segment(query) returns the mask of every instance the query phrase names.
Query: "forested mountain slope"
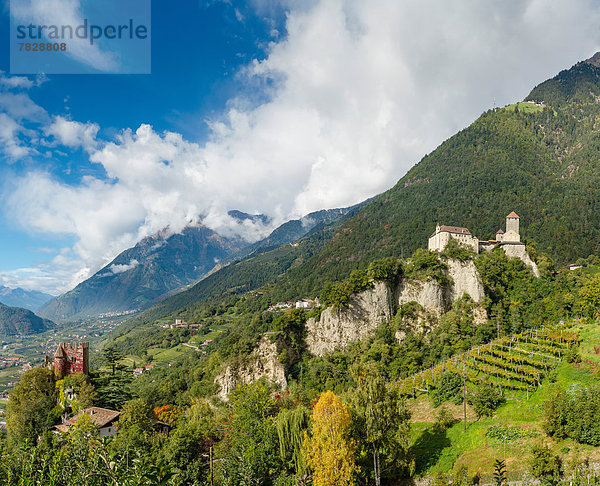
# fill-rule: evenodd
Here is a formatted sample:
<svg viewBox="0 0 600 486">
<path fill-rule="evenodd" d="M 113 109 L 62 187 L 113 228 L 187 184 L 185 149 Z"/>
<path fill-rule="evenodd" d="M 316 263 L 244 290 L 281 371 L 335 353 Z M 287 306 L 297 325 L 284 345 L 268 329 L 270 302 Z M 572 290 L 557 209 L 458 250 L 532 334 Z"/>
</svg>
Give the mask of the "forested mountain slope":
<svg viewBox="0 0 600 486">
<path fill-rule="evenodd" d="M 600 243 L 600 173 L 597 167 L 600 157 L 600 68 L 584 61 L 536 87 L 527 98 L 538 103 L 522 103 L 485 112 L 471 125 L 444 142 L 433 152 L 426 156 L 393 187 L 365 206 L 347 215 L 343 223 L 328 227 L 318 247 L 271 272 L 263 261 L 282 252 L 289 256 L 294 249 L 278 249 L 269 255 L 263 254 L 216 273 L 185 294 L 167 301 L 143 316 L 144 321 L 185 310 L 189 314 L 209 296 L 216 296 L 223 291 L 242 293 L 275 280 L 263 294 L 261 305 L 319 294 L 327 282 L 345 279 L 353 269 L 364 268 L 375 259 L 389 256 L 408 257 L 419 247 L 425 247 L 436 223 L 465 226 L 481 239 L 493 238 L 497 230 L 503 227 L 505 215 L 514 210 L 521 216 L 521 237 L 535 254 L 546 253 L 558 263 L 566 263 L 598 251 Z M 316 227 L 310 238 L 318 237 Z"/>
<path fill-rule="evenodd" d="M 40 333 L 55 326 L 53 322 L 42 318 L 27 309 L 16 307 L 11 307 L 0 303 L 0 337 L 4 337 L 19 334 L 24 335 Z"/>
</svg>

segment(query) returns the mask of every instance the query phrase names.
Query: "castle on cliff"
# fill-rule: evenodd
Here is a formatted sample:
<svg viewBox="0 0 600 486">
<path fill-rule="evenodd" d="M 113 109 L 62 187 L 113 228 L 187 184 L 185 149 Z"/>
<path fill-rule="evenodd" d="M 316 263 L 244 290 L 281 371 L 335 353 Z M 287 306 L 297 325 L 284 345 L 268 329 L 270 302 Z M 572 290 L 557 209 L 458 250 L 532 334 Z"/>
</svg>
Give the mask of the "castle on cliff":
<svg viewBox="0 0 600 486">
<path fill-rule="evenodd" d="M 497 246 L 513 245 L 526 246 L 520 240 L 519 226 L 520 220 L 519 216 L 513 211 L 506 216 L 506 232 L 501 229 L 497 231 L 495 240 L 480 240 L 471 234 L 468 228 L 442 225 L 437 224 L 435 231 L 429 239 L 428 248 L 432 251 L 441 252 L 450 241 L 454 240 L 478 253 L 483 250 L 490 250 Z"/>
</svg>

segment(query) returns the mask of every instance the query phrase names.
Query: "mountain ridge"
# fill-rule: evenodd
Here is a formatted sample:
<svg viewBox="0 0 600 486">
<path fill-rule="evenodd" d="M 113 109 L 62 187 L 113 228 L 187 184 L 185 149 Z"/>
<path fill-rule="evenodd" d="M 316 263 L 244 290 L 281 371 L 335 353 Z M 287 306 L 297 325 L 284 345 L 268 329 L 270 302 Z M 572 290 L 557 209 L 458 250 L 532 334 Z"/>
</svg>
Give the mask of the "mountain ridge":
<svg viewBox="0 0 600 486">
<path fill-rule="evenodd" d="M 23 335 L 27 335 L 40 333 L 55 327 L 54 322 L 40 317 L 27 309 L 9 306 L 0 303 L 0 336 L 5 337 L 19 334 Z"/>
<path fill-rule="evenodd" d="M 34 311 L 55 297 L 51 295 L 37 290 L 26 290 L 19 287 L 15 288 L 8 288 L 10 287 L 0 285 L 0 302 L 11 307 L 19 307 Z"/>
<path fill-rule="evenodd" d="M 160 299 L 162 295 L 176 288 L 192 283 L 214 267 L 216 263 L 247 243 L 239 238 L 224 238 L 202 225 L 186 227 L 181 233 L 172 233 L 166 230 L 145 238 L 133 247 L 122 252 L 107 265 L 72 290 L 54 299 L 38 310 L 41 316 L 60 321 L 111 312 L 127 311 L 146 308 Z"/>
</svg>

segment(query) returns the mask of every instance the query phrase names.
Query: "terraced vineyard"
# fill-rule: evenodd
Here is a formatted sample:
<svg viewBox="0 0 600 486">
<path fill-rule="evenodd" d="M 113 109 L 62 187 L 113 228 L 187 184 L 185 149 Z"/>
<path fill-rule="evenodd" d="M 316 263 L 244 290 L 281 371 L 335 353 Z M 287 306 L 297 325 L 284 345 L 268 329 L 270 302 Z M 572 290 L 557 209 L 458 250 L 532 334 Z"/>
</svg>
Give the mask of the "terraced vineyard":
<svg viewBox="0 0 600 486">
<path fill-rule="evenodd" d="M 456 373 L 470 383 L 477 384 L 487 380 L 503 389 L 519 390 L 529 392 L 540 386 L 544 376 L 561 361 L 564 355 L 578 340 L 577 332 L 572 329 L 573 324 L 560 324 L 539 329 L 534 329 L 518 334 L 497 339 L 488 344 L 476 347 L 464 353 L 457 355 L 433 367 L 401 380 L 397 383 L 400 394 L 414 397 L 421 393 L 428 393 L 445 372 Z"/>
</svg>

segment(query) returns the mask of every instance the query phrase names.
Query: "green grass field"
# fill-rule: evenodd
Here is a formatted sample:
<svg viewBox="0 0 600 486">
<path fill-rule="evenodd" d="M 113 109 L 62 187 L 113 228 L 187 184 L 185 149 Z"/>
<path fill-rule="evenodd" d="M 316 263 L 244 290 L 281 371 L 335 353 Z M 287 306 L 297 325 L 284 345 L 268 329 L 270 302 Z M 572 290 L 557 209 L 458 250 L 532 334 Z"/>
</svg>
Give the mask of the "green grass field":
<svg viewBox="0 0 600 486">
<path fill-rule="evenodd" d="M 543 111 L 544 107 L 536 105 L 532 103 L 528 102 L 519 102 L 511 105 L 507 105 L 504 109 L 510 111 L 514 111 L 517 106 L 520 112 L 527 113 L 534 113 Z"/>
</svg>

